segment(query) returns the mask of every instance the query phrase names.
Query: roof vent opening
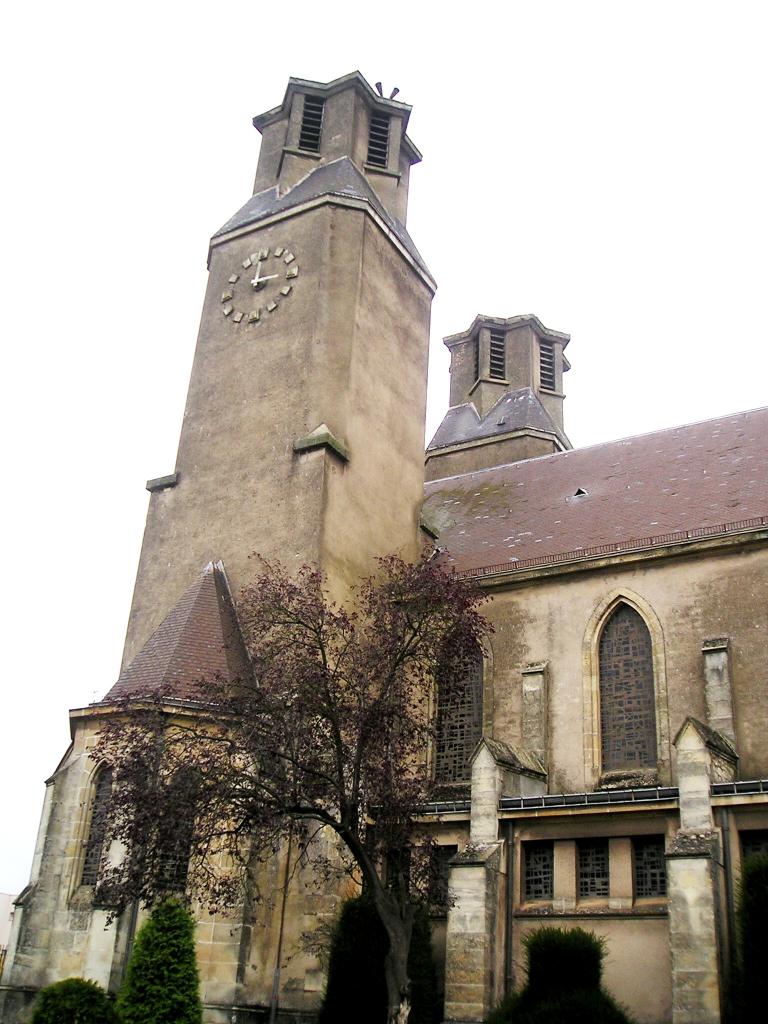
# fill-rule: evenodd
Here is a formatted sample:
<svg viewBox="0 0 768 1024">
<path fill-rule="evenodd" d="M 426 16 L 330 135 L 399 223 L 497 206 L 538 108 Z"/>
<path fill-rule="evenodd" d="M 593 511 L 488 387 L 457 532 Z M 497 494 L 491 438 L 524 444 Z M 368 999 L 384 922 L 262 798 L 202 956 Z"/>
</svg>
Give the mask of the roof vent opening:
<svg viewBox="0 0 768 1024">
<path fill-rule="evenodd" d="M 303 112 L 299 138 L 299 148 L 312 152 L 319 152 L 325 99 L 315 95 L 305 95 Z"/>
</svg>

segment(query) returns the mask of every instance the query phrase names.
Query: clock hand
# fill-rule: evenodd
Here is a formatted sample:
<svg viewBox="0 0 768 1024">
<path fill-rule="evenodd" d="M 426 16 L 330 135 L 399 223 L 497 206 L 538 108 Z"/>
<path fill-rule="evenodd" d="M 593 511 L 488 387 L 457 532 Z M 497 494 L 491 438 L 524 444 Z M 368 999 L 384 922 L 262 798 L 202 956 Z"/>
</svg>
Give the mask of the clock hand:
<svg viewBox="0 0 768 1024">
<path fill-rule="evenodd" d="M 258 260 L 256 266 L 255 276 L 250 282 L 254 290 L 258 290 L 263 283 L 269 280 L 277 278 L 279 274 L 260 276 L 261 260 Z"/>
</svg>

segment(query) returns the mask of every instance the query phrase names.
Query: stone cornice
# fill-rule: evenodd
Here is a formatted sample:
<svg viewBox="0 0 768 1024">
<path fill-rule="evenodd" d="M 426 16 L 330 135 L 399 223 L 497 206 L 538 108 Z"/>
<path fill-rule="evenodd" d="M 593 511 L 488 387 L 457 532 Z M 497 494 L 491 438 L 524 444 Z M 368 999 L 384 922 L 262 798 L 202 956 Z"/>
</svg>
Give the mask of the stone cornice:
<svg viewBox="0 0 768 1024">
<path fill-rule="evenodd" d="M 233 239 L 247 235 L 263 228 L 325 205 L 329 205 L 360 210 L 368 215 L 419 277 L 432 295 L 437 290 L 437 284 L 429 273 L 418 264 L 390 228 L 367 201 L 337 194 L 327 194 L 264 217 L 212 238 L 209 246 L 208 265 L 210 267 L 210 256 L 213 249 Z"/>
</svg>

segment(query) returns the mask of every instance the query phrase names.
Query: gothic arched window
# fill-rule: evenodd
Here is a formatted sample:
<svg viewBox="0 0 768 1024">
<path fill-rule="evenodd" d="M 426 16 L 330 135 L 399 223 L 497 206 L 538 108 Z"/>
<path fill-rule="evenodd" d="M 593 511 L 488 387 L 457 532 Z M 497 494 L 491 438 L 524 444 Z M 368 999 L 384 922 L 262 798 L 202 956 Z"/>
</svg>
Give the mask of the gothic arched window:
<svg viewBox="0 0 768 1024">
<path fill-rule="evenodd" d="M 195 769 L 180 769 L 170 782 L 167 800 L 167 813 L 162 816 L 158 824 L 157 848 L 158 852 L 158 879 L 162 887 L 170 891 L 182 891 L 186 885 L 194 834 L 195 816 L 199 790 L 199 778 Z"/>
<path fill-rule="evenodd" d="M 650 633 L 641 615 L 627 604 L 621 603 L 610 616 L 601 633 L 599 644 L 599 679 L 602 770 L 656 768 L 657 752 L 653 653 Z"/>
<path fill-rule="evenodd" d="M 97 771 L 93 785 L 93 796 L 88 834 L 85 846 L 81 876 L 81 885 L 95 885 L 98 879 L 104 844 L 108 811 L 112 785 L 112 769 L 108 766 L 103 766 Z"/>
<path fill-rule="evenodd" d="M 466 677 L 446 690 L 438 685 L 435 773 L 435 781 L 445 783 L 468 782 L 470 777 L 469 759 L 482 735 L 483 660 L 482 652 L 478 649 Z"/>
</svg>

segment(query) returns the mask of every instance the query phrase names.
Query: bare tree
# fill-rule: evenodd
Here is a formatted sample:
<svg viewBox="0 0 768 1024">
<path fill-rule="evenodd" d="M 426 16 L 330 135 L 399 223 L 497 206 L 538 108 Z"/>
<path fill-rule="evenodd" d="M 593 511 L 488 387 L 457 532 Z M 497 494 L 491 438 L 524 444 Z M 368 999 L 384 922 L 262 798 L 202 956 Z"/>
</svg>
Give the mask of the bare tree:
<svg viewBox="0 0 768 1024">
<path fill-rule="evenodd" d="M 330 828 L 347 866 L 368 890 L 390 940 L 385 966 L 390 1022 L 407 1022 L 410 986 L 407 964 L 416 901 L 425 895 L 430 838 L 420 821 L 433 790 L 428 753 L 434 731 L 436 685 L 443 696 L 460 683 L 489 626 L 477 610 L 483 599 L 474 588 L 426 560 L 414 566 L 392 557 L 381 560 L 378 575 L 360 582 L 347 609 L 327 600 L 322 574 L 306 566 L 294 576 L 269 563 L 238 601 L 238 613 L 251 667 L 235 684 L 209 681 L 207 702 L 193 708 L 176 703 L 168 693 L 128 703 L 107 720 L 96 755 L 111 764 L 115 779 L 109 838 L 119 840 L 128 852 L 118 867 L 105 865 L 103 887 L 118 910 L 132 900 L 148 903 L 185 882 L 189 893 L 215 909 L 234 904 L 255 884 L 254 864 L 273 855 L 285 838 Z"/>
</svg>

